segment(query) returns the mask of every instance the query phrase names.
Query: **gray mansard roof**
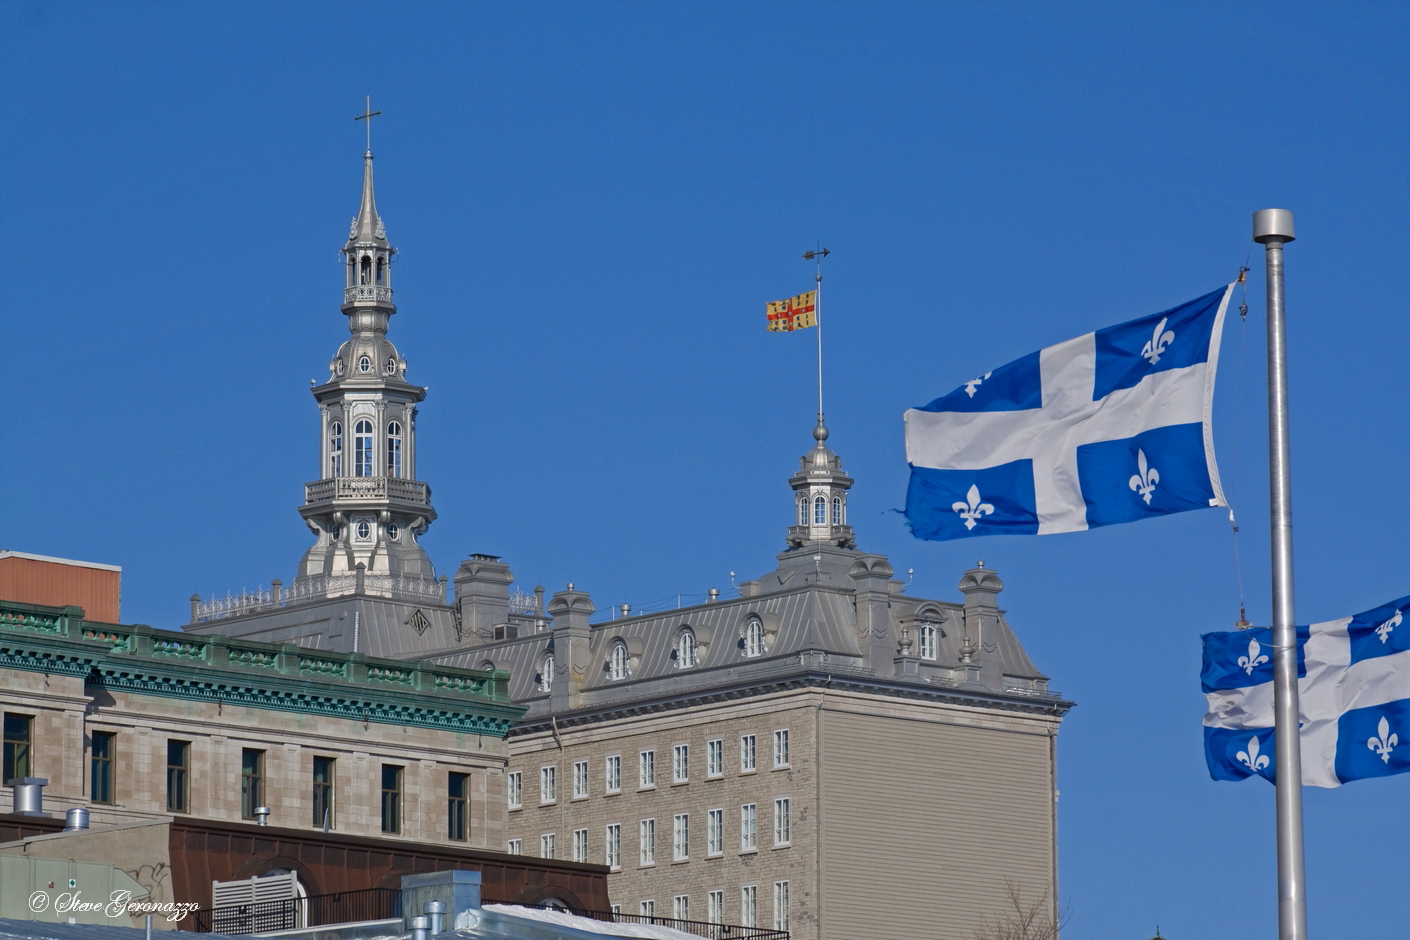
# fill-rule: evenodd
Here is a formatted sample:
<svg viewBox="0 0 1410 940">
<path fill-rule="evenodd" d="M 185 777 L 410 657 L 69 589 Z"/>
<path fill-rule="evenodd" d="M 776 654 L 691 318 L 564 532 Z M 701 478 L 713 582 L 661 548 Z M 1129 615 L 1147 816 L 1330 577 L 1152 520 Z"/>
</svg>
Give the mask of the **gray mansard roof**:
<svg viewBox="0 0 1410 940">
<path fill-rule="evenodd" d="M 680 609 L 591 623 L 595 608 L 588 594 L 570 587 L 553 595 L 546 610 L 502 617 L 469 603 L 460 609 L 466 625 L 461 644 L 417 655 L 448 665 L 509 671 L 511 700 L 529 707 L 520 729 L 554 718 L 561 723 L 589 715 L 798 684 L 850 684 L 886 694 L 942 699 L 1009 708 L 1065 712 L 1071 705 L 1047 690 L 1047 679 L 1032 663 L 994 602 L 1003 585 L 993 571 L 979 567 L 963 574 L 964 603 L 907 596 L 885 557 L 837 547 L 809 545 L 779 554 L 780 567 L 761 579 L 741 585 L 740 597 Z M 476 596 L 486 602 L 485 581 L 508 584 L 513 578 L 500 560 L 479 555 L 457 579 L 458 600 Z M 694 633 L 698 664 L 683 669 L 675 655 L 684 630 Z M 762 655 L 746 656 L 744 633 L 752 619 L 760 622 L 765 641 Z M 609 667 L 613 646 L 623 645 L 629 669 L 626 678 L 612 678 Z M 934 657 L 921 658 L 920 629 L 936 630 Z M 551 656 L 553 675 L 546 685 L 543 674 Z"/>
</svg>

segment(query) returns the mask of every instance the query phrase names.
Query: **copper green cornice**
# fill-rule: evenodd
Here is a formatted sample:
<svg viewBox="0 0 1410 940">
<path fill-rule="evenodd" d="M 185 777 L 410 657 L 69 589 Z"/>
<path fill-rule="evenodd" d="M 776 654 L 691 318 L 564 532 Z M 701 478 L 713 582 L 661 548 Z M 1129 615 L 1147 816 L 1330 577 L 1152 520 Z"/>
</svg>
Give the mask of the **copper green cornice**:
<svg viewBox="0 0 1410 940">
<path fill-rule="evenodd" d="M 237 706 L 317 714 L 356 720 L 503 737 L 526 709 L 512 704 L 507 694 L 508 674 L 374 658 L 360 655 L 153 629 L 145 625 L 102 624 L 84 621 L 81 607 L 52 608 L 0 600 L 0 666 L 20 670 L 85 677 L 89 685 L 115 691 Z"/>
</svg>

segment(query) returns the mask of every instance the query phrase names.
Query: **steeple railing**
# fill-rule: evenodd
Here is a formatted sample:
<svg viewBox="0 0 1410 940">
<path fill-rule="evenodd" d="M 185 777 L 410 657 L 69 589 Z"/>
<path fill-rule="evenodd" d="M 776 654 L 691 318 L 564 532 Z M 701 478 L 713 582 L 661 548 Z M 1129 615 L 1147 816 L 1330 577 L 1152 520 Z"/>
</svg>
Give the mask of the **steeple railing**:
<svg viewBox="0 0 1410 940">
<path fill-rule="evenodd" d="M 422 482 L 392 477 L 335 477 L 306 484 L 306 505 L 331 501 L 335 499 L 389 499 L 420 504 L 430 504 L 430 494 L 428 485 Z"/>
<path fill-rule="evenodd" d="M 358 285 L 345 289 L 345 304 L 358 303 L 371 303 L 392 304 L 392 291 L 390 287 L 370 285 Z"/>
</svg>

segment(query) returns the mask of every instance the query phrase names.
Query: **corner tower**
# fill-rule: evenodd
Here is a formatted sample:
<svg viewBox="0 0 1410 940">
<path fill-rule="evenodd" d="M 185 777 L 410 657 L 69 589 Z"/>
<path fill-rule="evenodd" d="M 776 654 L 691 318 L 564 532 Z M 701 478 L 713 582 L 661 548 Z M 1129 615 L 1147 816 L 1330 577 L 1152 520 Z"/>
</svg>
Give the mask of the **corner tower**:
<svg viewBox="0 0 1410 940">
<path fill-rule="evenodd" d="M 373 179 L 373 153 L 365 152 L 361 203 L 342 252 L 347 266 L 342 307 L 351 335 L 331 359 L 329 380 L 311 389 L 320 409 L 320 479 L 305 485 L 305 501 L 299 511 L 317 540 L 304 556 L 290 595 L 333 596 L 355 592 L 392 597 L 433 598 L 443 596 L 431 562 L 417 540 L 436 517 L 427 483 L 416 481 L 416 405 L 424 399 L 427 390 L 406 381 L 406 364 L 386 335 L 391 316 L 395 314 L 390 267 L 395 254 L 376 208 Z"/>
</svg>

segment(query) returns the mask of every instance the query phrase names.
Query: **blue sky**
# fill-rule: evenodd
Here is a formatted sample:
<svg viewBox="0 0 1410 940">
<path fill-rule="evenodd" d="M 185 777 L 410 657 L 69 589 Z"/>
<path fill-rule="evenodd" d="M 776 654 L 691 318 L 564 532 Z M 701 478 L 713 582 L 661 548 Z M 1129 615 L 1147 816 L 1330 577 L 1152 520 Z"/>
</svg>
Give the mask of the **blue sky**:
<svg viewBox="0 0 1410 940">
<path fill-rule="evenodd" d="M 3 2 L 0 207 L 5 225 L 5 438 L 0 547 L 122 565 L 124 620 L 178 627 L 190 597 L 288 580 L 309 536 L 294 508 L 317 471 L 317 411 L 306 389 L 344 338 L 339 251 L 358 198 L 364 94 L 384 113 L 374 130 L 379 204 L 399 257 L 392 339 L 430 395 L 421 410 L 419 463 L 441 516 L 423 542 L 444 574 L 472 551 L 505 555 L 525 587 L 576 582 L 599 604 L 647 605 L 769 571 L 793 512 L 786 479 L 812 440 L 813 336 L 765 333 L 763 303 L 810 287 L 804 249 L 829 246 L 825 315 L 830 439 L 856 481 L 849 513 L 861 546 L 914 571 L 913 593 L 946 598 L 978 557 L 1002 574 L 1009 620 L 1053 685 L 1078 702 L 1060 735 L 1061 880 L 1074 938 L 1231 938 L 1270 934 L 1275 920 L 1272 787 L 1211 782 L 1200 752 L 1199 633 L 1232 626 L 1240 603 L 1228 521 L 1216 510 L 1066 536 L 930 544 L 911 539 L 897 514 L 907 480 L 900 415 L 987 369 L 1088 330 L 1167 308 L 1229 282 L 1250 256 L 1249 213 L 1269 205 L 1294 209 L 1301 238 L 1287 249 L 1298 620 L 1334 619 L 1409 593 L 1406 473 L 1410 455 L 1410 327 L 1405 240 L 1410 10 L 1399 4 L 907 4 L 903 3 L 61 4 Z M 1398 777 L 1306 794 L 1310 919 L 1316 937 L 1390 936 L 1400 930 L 1410 779 Z M 1261 249 L 1254 250 L 1247 324 L 1228 323 L 1215 403 L 1223 479 L 1239 514 L 1244 593 L 1253 622 L 1268 622 L 1266 419 Z"/>
</svg>

